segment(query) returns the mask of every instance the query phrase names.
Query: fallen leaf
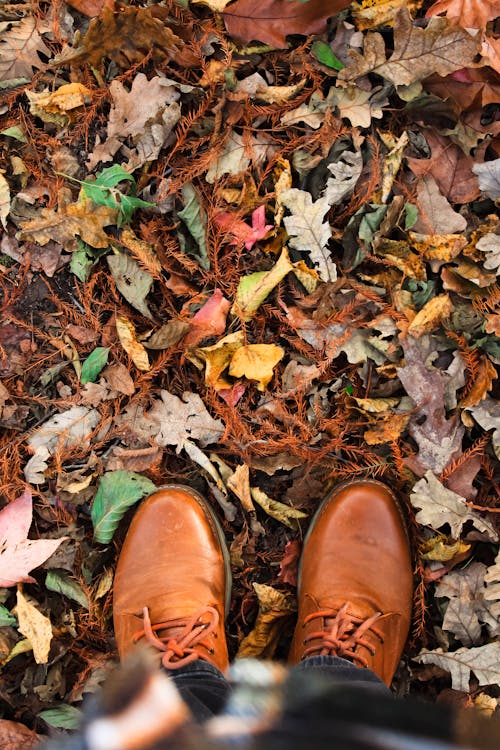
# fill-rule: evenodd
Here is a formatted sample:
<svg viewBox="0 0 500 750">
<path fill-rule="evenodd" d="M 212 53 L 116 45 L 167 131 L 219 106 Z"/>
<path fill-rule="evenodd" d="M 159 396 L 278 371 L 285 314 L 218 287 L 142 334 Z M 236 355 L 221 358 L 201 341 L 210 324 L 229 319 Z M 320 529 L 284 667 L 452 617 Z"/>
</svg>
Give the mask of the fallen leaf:
<svg viewBox="0 0 500 750">
<path fill-rule="evenodd" d="M 197 191 L 191 183 L 188 183 L 181 188 L 181 193 L 184 200 L 184 208 L 177 212 L 178 217 L 183 221 L 198 247 L 200 253 L 197 259 L 202 268 L 207 270 L 211 267 L 207 251 L 206 239 L 207 225 L 207 217 L 199 196 Z"/>
<path fill-rule="evenodd" d="M 85 360 L 82 365 L 80 377 L 80 381 L 82 385 L 95 381 L 98 375 L 105 366 L 106 365 L 109 353 L 109 347 L 96 347 Z"/>
<path fill-rule="evenodd" d="M 245 321 L 249 321 L 260 306 L 276 286 L 288 273 L 294 269 L 294 265 L 290 261 L 286 247 L 282 251 L 282 252 L 276 264 L 268 271 L 256 272 L 241 278 L 239 282 L 234 303 L 231 309 L 231 314 L 238 317 Z"/>
<path fill-rule="evenodd" d="M 126 449 L 119 446 L 115 446 L 106 465 L 106 471 L 112 471 L 125 470 L 135 472 L 144 472 L 160 464 L 163 452 L 159 446 L 151 446 L 146 448 L 132 449 Z"/>
<path fill-rule="evenodd" d="M 112 471 L 104 474 L 100 480 L 98 489 L 92 504 L 91 515 L 94 531 L 94 538 L 98 543 L 107 544 L 112 540 L 115 531 L 121 519 L 129 507 L 145 496 L 154 492 L 157 487 L 147 478 L 130 471 Z"/>
<path fill-rule="evenodd" d="M 492 438 L 492 443 L 496 456 L 500 459 L 500 405 L 496 399 L 488 397 L 478 405 L 469 409 L 475 420 L 483 429 L 488 430 L 493 429 Z"/>
<path fill-rule="evenodd" d="M 79 12 L 89 17 L 94 17 L 100 14 L 104 6 L 113 7 L 114 3 L 114 0 L 67 0 L 67 4 L 74 8 Z"/>
<path fill-rule="evenodd" d="M 223 372 L 227 369 L 232 359 L 234 352 L 244 344 L 245 337 L 243 332 L 239 331 L 229 335 L 218 341 L 215 345 L 194 350 L 192 354 L 205 365 L 205 382 L 210 386 L 216 389 L 220 394 L 231 386 L 230 382 L 223 376 Z"/>
<path fill-rule="evenodd" d="M 143 315 L 151 320 L 153 319 L 146 302 L 146 298 L 150 291 L 153 283 L 153 278 L 150 273 L 140 267 L 134 259 L 124 253 L 115 252 L 113 255 L 108 255 L 106 259 L 113 278 L 119 291 L 131 305 Z"/>
<path fill-rule="evenodd" d="M 97 331 L 81 326 L 70 324 L 65 329 L 68 334 L 77 341 L 82 344 L 86 344 L 95 342 L 99 338 L 99 334 Z"/>
<path fill-rule="evenodd" d="M 24 79 L 31 80 L 34 68 L 41 68 L 45 65 L 40 58 L 40 54 L 49 59 L 53 55 L 44 42 L 37 28 L 37 21 L 33 15 L 27 15 L 19 21 L 8 21 L 8 30 L 3 33 L 0 42 L 0 81 L 14 81 L 18 79 Z"/>
<path fill-rule="evenodd" d="M 79 584 L 67 573 L 63 570 L 49 570 L 46 575 L 45 586 L 48 590 L 60 593 L 76 602 L 88 610 L 89 608 L 89 601 L 87 596 Z"/>
<path fill-rule="evenodd" d="M 133 395 L 135 391 L 135 388 L 133 380 L 127 368 L 121 362 L 113 365 L 106 367 L 102 374 L 112 389 L 129 396 Z"/>
<path fill-rule="evenodd" d="M 485 29 L 488 21 L 496 18 L 500 14 L 496 0 L 438 0 L 427 11 L 426 16 L 431 17 L 444 13 L 450 22 L 455 23 L 465 28 L 472 28 Z"/>
<path fill-rule="evenodd" d="M 485 399 L 497 378 L 497 374 L 496 369 L 490 360 L 487 355 L 481 355 L 479 359 L 472 386 L 465 397 L 461 399 L 460 404 L 461 408 L 466 408 L 475 406 Z"/>
<path fill-rule="evenodd" d="M 234 238 L 230 244 L 238 245 L 241 241 L 247 250 L 251 250 L 254 244 L 261 239 L 263 239 L 274 225 L 265 225 L 265 206 L 263 205 L 255 209 L 252 214 L 252 227 L 229 212 L 223 212 L 219 213 L 214 216 L 214 221 L 218 229 L 233 235 Z"/>
<path fill-rule="evenodd" d="M 484 532 L 491 541 L 498 541 L 498 536 L 492 524 L 469 507 L 464 499 L 444 486 L 431 471 L 427 471 L 424 477 L 415 484 L 410 496 L 411 504 L 418 509 L 416 519 L 418 523 L 432 528 L 437 531 L 446 523 L 450 526 L 452 537 L 458 540 L 465 522 L 470 521 L 479 532 Z"/>
<path fill-rule="evenodd" d="M 355 150 L 343 150 L 338 160 L 327 165 L 332 176 L 327 181 L 323 196 L 327 201 L 329 206 L 336 205 L 339 203 L 353 191 L 362 171 L 363 163 L 362 154 L 359 147 L 363 141 L 359 138 L 353 141 Z"/>
<path fill-rule="evenodd" d="M 450 572 L 441 579 L 436 589 L 436 597 L 445 597 L 449 599 L 442 625 L 443 629 L 452 633 L 465 646 L 478 646 L 481 640 L 482 624 L 486 624 L 492 638 L 500 635 L 500 626 L 496 619 L 491 613 L 487 602 L 484 597 L 485 590 L 484 581 L 486 566 L 481 563 L 473 563 L 464 569 Z"/>
<path fill-rule="evenodd" d="M 397 441 L 409 423 L 410 415 L 402 414 L 393 414 L 378 423 L 373 427 L 365 431 L 363 437 L 365 441 L 368 445 L 378 445 Z"/>
<path fill-rule="evenodd" d="M 251 162 L 256 165 L 263 161 L 266 156 L 270 156 L 276 150 L 271 141 L 266 135 L 262 134 L 247 141 L 236 131 L 232 130 L 225 141 L 221 152 L 218 156 L 211 164 L 205 176 L 206 181 L 211 185 L 226 174 L 237 175 L 247 170 Z"/>
<path fill-rule="evenodd" d="M 413 319 L 407 329 L 407 333 L 415 338 L 420 338 L 424 333 L 428 333 L 440 325 L 442 321 L 448 319 L 452 311 L 453 307 L 451 300 L 448 294 L 441 294 L 429 300 Z"/>
<path fill-rule="evenodd" d="M 298 525 L 297 521 L 307 517 L 307 513 L 298 510 L 278 501 L 272 499 L 268 495 L 258 488 L 252 486 L 251 491 L 251 497 L 267 514 L 292 529 L 296 529 Z"/>
<path fill-rule="evenodd" d="M 376 28 L 393 26 L 395 17 L 398 11 L 403 7 L 408 7 L 412 12 L 416 12 L 420 7 L 421 4 L 419 0 L 377 0 L 376 4 L 373 4 L 372 0 L 361 0 L 363 1 L 353 6 L 352 13 L 356 23 L 356 28 L 360 31 Z"/>
<path fill-rule="evenodd" d="M 349 3 L 344 0 L 331 0 L 326 4 L 321 0 L 309 0 L 306 4 L 297 0 L 263 0 L 256 6 L 253 0 L 238 0 L 228 8 L 224 10 L 223 16 L 228 34 L 239 43 L 246 44 L 257 40 L 279 48 L 287 47 L 286 35 L 299 34 L 305 35 L 322 33 L 326 29 L 327 19 L 347 7 Z"/>
<path fill-rule="evenodd" d="M 381 101 L 377 96 L 377 90 L 374 91 L 370 90 L 366 91 L 354 85 L 343 88 L 332 88 L 328 96 L 328 101 L 334 106 L 338 107 L 341 117 L 349 120 L 353 127 L 360 127 L 367 128 L 371 125 L 372 118 L 378 119 L 382 118 L 383 114 L 382 106 L 388 103 L 385 97 Z"/>
<path fill-rule="evenodd" d="M 500 272 L 500 235 L 493 233 L 486 233 L 476 244 L 476 248 L 485 253 L 487 258 L 483 262 L 484 267 L 487 269 L 496 270 L 498 275 Z"/>
<path fill-rule="evenodd" d="M 52 628 L 49 618 L 44 615 L 32 604 L 27 600 L 18 588 L 17 595 L 17 600 L 16 613 L 18 620 L 18 629 L 20 633 L 26 637 L 29 641 L 33 650 L 34 659 L 37 664 L 46 664 L 48 660 L 52 636 Z"/>
<path fill-rule="evenodd" d="M 257 389 L 263 392 L 273 376 L 273 371 L 275 366 L 283 357 L 285 353 L 281 347 L 274 344 L 249 344 L 236 349 L 231 360 L 229 367 L 229 374 L 235 377 L 246 377 L 247 379 L 257 381 Z"/>
<path fill-rule="evenodd" d="M 452 682 L 452 689 L 469 693 L 469 683 L 472 672 L 477 679 L 480 686 L 487 685 L 500 685 L 500 642 L 496 641 L 476 648 L 469 648 L 463 647 L 453 652 L 446 653 L 440 648 L 433 651 L 423 650 L 414 660 L 426 664 L 435 664 L 450 673 Z"/>
<path fill-rule="evenodd" d="M 300 559 L 301 547 L 300 541 L 296 540 L 288 541 L 285 547 L 285 552 L 280 562 L 280 570 L 277 578 L 283 583 L 293 586 L 297 586 L 299 559 Z"/>
<path fill-rule="evenodd" d="M 0 220 L 5 230 L 7 227 L 7 218 L 10 212 L 10 190 L 9 185 L 7 181 L 4 176 L 4 171 L 0 169 Z"/>
<path fill-rule="evenodd" d="M 165 390 L 161 390 L 161 400 L 156 400 L 146 417 L 156 425 L 155 443 L 162 446 L 175 445 L 178 454 L 183 446 L 185 441 L 189 439 L 198 441 L 203 447 L 209 444 L 218 442 L 224 432 L 224 425 L 222 421 L 213 419 L 208 412 L 199 395 L 185 391 L 181 399 Z"/>
<path fill-rule="evenodd" d="M 290 594 L 281 592 L 268 585 L 253 583 L 253 587 L 257 595 L 259 606 L 259 610 L 255 624 L 251 632 L 241 641 L 236 658 L 270 658 L 274 655 L 284 623 L 296 610 L 295 600 Z"/>
<path fill-rule="evenodd" d="M 464 231 L 467 225 L 466 219 L 461 215 L 453 210 L 445 197 L 441 194 L 434 178 L 427 174 L 419 180 L 417 187 L 417 203 L 419 210 L 419 218 L 414 227 L 414 231 L 426 234 L 446 235 Z"/>
<path fill-rule="evenodd" d="M 396 16 L 394 26 L 394 50 L 390 58 L 386 61 L 384 40 L 381 34 L 370 32 L 364 36 L 364 56 L 353 50 L 349 52 L 352 62 L 339 72 L 338 79 L 349 81 L 372 72 L 385 78 L 396 85 L 408 85 L 424 79 L 434 73 L 445 76 L 472 63 L 479 50 L 479 36 L 474 37 L 462 28 L 451 24 L 447 19 L 433 17 L 425 29 L 413 24 L 409 11 L 405 5 Z"/>
<path fill-rule="evenodd" d="M 79 113 L 74 113 L 73 110 L 91 104 L 92 98 L 92 91 L 81 83 L 73 82 L 75 83 L 64 84 L 56 90 L 46 89 L 40 92 L 25 90 L 30 103 L 30 111 L 33 115 L 48 123 L 53 122 L 60 125 L 65 126 L 77 117 Z"/>
<path fill-rule="evenodd" d="M 152 336 L 144 342 L 144 346 L 149 349 L 160 350 L 166 349 L 176 345 L 186 334 L 191 329 L 191 325 L 187 321 L 173 320 L 161 326 L 159 330 L 152 334 Z"/>
<path fill-rule="evenodd" d="M 480 190 L 486 193 L 491 200 L 496 200 L 500 198 L 500 158 L 480 164 L 474 164 L 472 170 L 478 177 Z"/>
<path fill-rule="evenodd" d="M 53 240 L 63 245 L 66 250 L 71 251 L 76 249 L 76 235 L 91 247 L 99 249 L 107 248 L 110 243 L 110 238 L 104 231 L 104 227 L 117 224 L 117 211 L 107 206 L 98 206 L 87 200 L 84 204 L 78 203 L 68 205 L 57 211 L 47 208 L 42 208 L 39 217 L 21 224 L 21 231 L 17 233 L 16 237 L 21 240 L 30 240 L 43 246 Z"/>
<path fill-rule="evenodd" d="M 35 582 L 34 578 L 29 575 L 30 571 L 45 562 L 55 551 L 64 539 L 48 539 L 28 540 L 27 536 L 32 522 L 32 498 L 30 490 L 26 489 L 23 494 L 4 507 L 0 512 L 0 586 L 9 587 L 21 582 Z"/>
<path fill-rule="evenodd" d="M 62 704 L 60 705 L 40 712 L 38 716 L 51 726 L 59 729 L 74 730 L 78 728 L 82 722 L 83 712 L 74 706 L 66 704 Z"/>
<path fill-rule="evenodd" d="M 313 202 L 311 194 L 306 191 L 292 188 L 281 193 L 282 204 L 291 211 L 291 216 L 284 217 L 284 225 L 290 237 L 290 246 L 300 252 L 307 252 L 323 281 L 335 281 L 337 277 L 336 266 L 327 247 L 331 234 L 329 222 L 322 220 L 329 209 L 329 203 L 326 197 L 321 198 Z"/>
<path fill-rule="evenodd" d="M 193 317 L 190 321 L 191 330 L 186 334 L 184 340 L 185 346 L 189 348 L 197 346 L 201 341 L 208 337 L 218 336 L 224 332 L 226 325 L 226 319 L 230 306 L 230 302 L 223 295 L 220 289 L 215 289 L 214 293 L 204 304 Z"/>
<path fill-rule="evenodd" d="M 422 547 L 421 553 L 423 559 L 427 560 L 445 562 L 452 560 L 459 555 L 462 555 L 470 550 L 471 545 L 465 543 L 460 540 L 448 542 L 446 536 L 439 535 L 428 539 Z"/>
<path fill-rule="evenodd" d="M 124 349 L 130 357 L 137 368 L 141 371 L 150 371 L 150 365 L 147 352 L 142 344 L 137 341 L 135 327 L 129 320 L 118 315 L 115 320 L 117 333 L 121 343 Z"/>
<path fill-rule="evenodd" d="M 240 464 L 228 478 L 226 482 L 228 488 L 233 491 L 240 501 L 245 511 L 251 513 L 255 511 L 251 496 L 250 486 L 249 469 L 248 464 Z"/>
</svg>

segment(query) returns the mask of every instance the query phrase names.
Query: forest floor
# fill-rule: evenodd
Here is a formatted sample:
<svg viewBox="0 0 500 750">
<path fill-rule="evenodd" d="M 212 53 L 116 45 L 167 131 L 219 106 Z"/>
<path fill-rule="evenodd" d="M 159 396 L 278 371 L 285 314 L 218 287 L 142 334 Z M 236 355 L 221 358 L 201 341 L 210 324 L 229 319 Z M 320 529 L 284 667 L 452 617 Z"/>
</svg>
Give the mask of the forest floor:
<svg viewBox="0 0 500 750">
<path fill-rule="evenodd" d="M 0 184 L 1 255 L 0 408 L 3 509 L 0 513 L 0 734 L 14 750 L 50 727 L 75 727 L 84 695 L 95 691 L 117 662 L 112 626 L 113 570 L 136 503 L 156 487 L 171 482 L 190 484 L 208 497 L 223 525 L 231 552 L 234 586 L 228 625 L 231 654 L 285 658 L 293 627 L 297 562 L 308 521 L 328 489 L 340 481 L 370 477 L 386 482 L 401 496 L 410 520 L 416 562 L 413 632 L 395 683 L 397 691 L 495 712 L 500 694 L 499 462 L 500 266 L 500 29 L 493 2 L 366 0 L 360 4 L 336 0 L 203 0 L 119 5 L 112 0 L 15 2 L 0 6 L 1 163 Z"/>
</svg>

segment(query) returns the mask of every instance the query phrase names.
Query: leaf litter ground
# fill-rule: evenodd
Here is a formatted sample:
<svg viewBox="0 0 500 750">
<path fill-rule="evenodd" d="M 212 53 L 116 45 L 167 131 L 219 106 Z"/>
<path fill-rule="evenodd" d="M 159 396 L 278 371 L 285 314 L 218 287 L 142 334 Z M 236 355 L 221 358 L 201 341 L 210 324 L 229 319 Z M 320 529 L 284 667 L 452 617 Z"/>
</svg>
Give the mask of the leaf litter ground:
<svg viewBox="0 0 500 750">
<path fill-rule="evenodd" d="M 197 0 L 193 3 L 119 6 L 110 0 L 73 0 L 69 3 L 11 4 L 1 10 L 0 51 L 2 169 L 0 179 L 2 320 L 0 326 L 0 407 L 4 510 L 0 512 L 0 634 L 3 712 L 0 729 L 13 747 L 26 747 L 50 726 L 75 727 L 82 697 L 95 691 L 116 662 L 111 621 L 113 570 L 134 506 L 157 485 L 182 481 L 205 493 L 220 516 L 229 543 L 235 584 L 229 622 L 231 654 L 285 657 L 292 630 L 297 563 L 307 523 L 328 487 L 345 480 L 372 476 L 394 487 L 407 504 L 415 552 L 415 601 L 412 637 L 396 680 L 397 691 L 462 703 L 492 714 L 500 690 L 499 419 L 497 369 L 500 362 L 500 237 L 498 211 L 500 192 L 500 31 L 493 3 L 457 2 L 310 2 Z"/>
</svg>

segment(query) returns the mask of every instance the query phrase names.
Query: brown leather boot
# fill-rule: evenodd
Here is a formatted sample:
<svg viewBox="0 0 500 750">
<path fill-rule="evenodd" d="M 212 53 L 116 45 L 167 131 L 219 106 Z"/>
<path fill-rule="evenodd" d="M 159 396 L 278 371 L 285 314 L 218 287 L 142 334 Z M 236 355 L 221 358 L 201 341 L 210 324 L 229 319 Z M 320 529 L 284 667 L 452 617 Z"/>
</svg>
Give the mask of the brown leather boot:
<svg viewBox="0 0 500 750">
<path fill-rule="evenodd" d="M 299 613 L 289 658 L 292 665 L 312 655 L 332 655 L 348 659 L 358 666 L 371 668 L 386 684 L 390 684 L 401 657 L 410 625 L 413 589 L 410 547 L 403 513 L 395 496 L 388 487 L 373 479 L 347 483 L 336 488 L 322 503 L 311 523 L 301 558 L 298 588 Z"/>
<path fill-rule="evenodd" d="M 176 669 L 198 659 L 206 660 L 222 671 L 229 667 L 224 622 L 230 601 L 231 581 L 229 557 L 222 530 L 210 507 L 202 496 L 187 486 L 169 485 L 149 496 L 140 507 L 131 524 L 119 558 L 114 581 L 114 598 L 113 607 L 114 625 L 119 655 L 122 660 L 136 642 L 147 642 L 162 653 L 161 661 L 167 669 Z"/>
</svg>

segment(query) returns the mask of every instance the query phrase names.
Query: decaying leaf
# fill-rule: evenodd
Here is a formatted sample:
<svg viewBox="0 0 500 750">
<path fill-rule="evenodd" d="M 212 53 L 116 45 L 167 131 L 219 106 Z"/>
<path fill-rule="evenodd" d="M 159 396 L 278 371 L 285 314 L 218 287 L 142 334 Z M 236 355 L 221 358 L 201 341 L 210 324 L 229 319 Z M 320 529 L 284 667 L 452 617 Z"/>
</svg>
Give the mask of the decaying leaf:
<svg viewBox="0 0 500 750">
<path fill-rule="evenodd" d="M 452 690 L 469 692 L 469 683 L 472 671 L 481 686 L 486 685 L 500 685 L 500 641 L 495 641 L 476 648 L 461 648 L 453 652 L 446 653 L 440 648 L 433 651 L 423 651 L 414 659 L 425 664 L 435 664 L 450 673 L 452 682 Z"/>
<path fill-rule="evenodd" d="M 426 15 L 430 17 L 444 13 L 451 22 L 456 23 L 465 28 L 485 28 L 488 21 L 496 18 L 499 14 L 498 4 L 494 0 L 437 0 L 428 10 Z"/>
<path fill-rule="evenodd" d="M 80 83 L 75 82 L 60 86 L 56 91 L 46 90 L 39 92 L 26 90 L 26 94 L 30 102 L 30 110 L 33 115 L 40 118 L 45 122 L 53 122 L 64 126 L 70 122 L 77 114 L 72 111 L 91 103 L 91 92 L 87 87 Z"/>
<path fill-rule="evenodd" d="M 152 320 L 152 316 L 146 302 L 146 298 L 150 291 L 153 283 L 153 278 L 147 271 L 141 268 L 136 261 L 127 254 L 116 252 L 112 255 L 107 256 L 107 261 L 113 277 L 115 281 L 117 288 L 129 303 L 146 317 Z"/>
<path fill-rule="evenodd" d="M 23 223 L 22 228 L 17 237 L 21 240 L 30 240 L 44 246 L 51 240 L 58 242 L 70 251 L 76 248 L 76 236 L 80 237 L 86 243 L 94 248 L 107 248 L 110 243 L 110 238 L 104 231 L 104 227 L 117 224 L 117 211 L 113 208 L 102 205 L 98 206 L 89 201 L 82 203 L 71 204 L 61 208 L 57 211 L 47 208 L 41 209 L 39 217 Z"/>
<path fill-rule="evenodd" d="M 482 252 L 486 253 L 486 258 L 483 262 L 484 268 L 495 270 L 500 274 L 500 235 L 492 233 L 487 233 L 476 243 L 476 247 Z"/>
<path fill-rule="evenodd" d="M 256 311 L 276 286 L 289 272 L 293 270 L 294 266 L 290 261 L 286 247 L 284 248 L 276 264 L 268 271 L 256 272 L 241 278 L 237 289 L 235 301 L 231 310 L 232 314 L 241 318 L 246 321 L 250 320 Z"/>
<path fill-rule="evenodd" d="M 481 164 L 474 164 L 472 170 L 478 177 L 480 189 L 488 195 L 493 200 L 498 200 L 500 197 L 500 158 L 490 161 Z"/>
<path fill-rule="evenodd" d="M 241 641 L 236 658 L 271 658 L 275 651 L 284 621 L 290 617 L 296 609 L 295 600 L 287 593 L 283 593 L 268 585 L 253 583 L 253 587 L 257 595 L 259 604 L 259 610 L 253 630 Z"/>
<path fill-rule="evenodd" d="M 94 531 L 94 538 L 98 543 L 106 544 L 110 542 L 119 522 L 129 507 L 145 496 L 155 491 L 155 485 L 147 478 L 130 471 L 112 471 L 104 474 L 99 483 L 97 493 L 93 501 L 91 514 Z"/>
<path fill-rule="evenodd" d="M 359 147 L 361 144 L 361 138 L 353 139 L 354 151 L 348 150 L 344 150 L 341 155 L 339 160 L 328 164 L 328 169 L 332 175 L 328 180 L 323 194 L 330 206 L 338 204 L 348 195 L 352 192 L 361 174 L 363 163 L 361 151 Z"/>
<path fill-rule="evenodd" d="M 420 338 L 423 334 L 434 330 L 441 322 L 449 317 L 453 308 L 451 300 L 448 294 L 443 294 L 432 298 L 424 306 L 413 319 L 408 327 L 408 333 L 415 338 Z"/>
<path fill-rule="evenodd" d="M 247 464 L 240 464 L 235 470 L 227 479 L 226 483 L 228 488 L 232 490 L 241 503 L 246 512 L 251 513 L 255 511 L 251 496 L 250 485 L 249 468 Z"/>
<path fill-rule="evenodd" d="M 22 582 L 35 582 L 34 578 L 29 575 L 29 571 L 44 563 L 56 550 L 64 539 L 48 539 L 28 540 L 27 536 L 32 522 L 32 499 L 31 492 L 27 489 L 23 494 L 7 505 L 0 512 L 0 586 L 9 587 Z"/>
<path fill-rule="evenodd" d="M 193 317 L 190 322 L 190 329 L 186 336 L 184 342 L 187 348 L 196 346 L 205 339 L 212 336 L 218 336 L 224 332 L 226 325 L 226 319 L 230 306 L 230 302 L 223 295 L 221 289 L 215 289 L 214 293 L 204 304 Z"/>
<path fill-rule="evenodd" d="M 191 326 L 187 321 L 173 320 L 161 326 L 159 330 L 152 334 L 152 336 L 144 342 L 144 347 L 151 349 L 166 349 L 178 343 L 186 334 L 190 330 Z"/>
<path fill-rule="evenodd" d="M 440 192 L 435 179 L 429 174 L 420 179 L 417 188 L 417 204 L 419 211 L 419 218 L 414 227 L 415 232 L 434 235 L 445 235 L 464 231 L 467 225 L 466 219 L 458 213 L 454 211 L 446 199 Z"/>
<path fill-rule="evenodd" d="M 419 509 L 416 515 L 416 520 L 422 524 L 438 530 L 446 524 L 450 526 L 452 537 L 456 540 L 460 535 L 464 524 L 469 520 L 478 531 L 485 533 L 491 541 L 498 541 L 498 536 L 493 526 L 489 521 L 467 506 L 466 501 L 454 492 L 444 487 L 431 471 L 427 471 L 424 477 L 415 484 L 410 496 L 410 501 L 415 508 Z"/>
<path fill-rule="evenodd" d="M 161 400 L 156 400 L 147 415 L 148 419 L 156 425 L 155 441 L 161 446 L 174 445 L 179 453 L 187 439 L 198 441 L 203 446 L 217 442 L 224 433 L 224 425 L 221 420 L 214 420 L 208 412 L 199 395 L 193 393 L 185 392 L 181 399 L 165 390 L 161 390 Z"/>
<path fill-rule="evenodd" d="M 0 41 L 0 81 L 7 81 L 21 79 L 31 80 L 34 68 L 40 68 L 44 65 L 40 57 L 41 53 L 47 58 L 51 58 L 51 52 L 45 43 L 37 28 L 35 17 L 31 15 L 27 15 L 19 21 L 9 21 L 9 30 L 4 33 Z"/>
<path fill-rule="evenodd" d="M 49 618 L 44 615 L 24 596 L 22 592 L 18 588 L 17 595 L 17 603 L 16 612 L 19 624 L 18 628 L 20 633 L 28 639 L 33 650 L 34 659 L 37 664 L 46 664 L 48 660 L 52 636 L 52 627 Z"/>
<path fill-rule="evenodd" d="M 495 452 L 500 461 L 500 404 L 495 399 L 488 397 L 478 405 L 470 409 L 472 415 L 478 424 L 486 430 L 493 429 L 492 438 L 492 443 Z"/>
<path fill-rule="evenodd" d="M 231 131 L 226 140 L 223 148 L 220 154 L 212 163 L 206 174 L 205 178 L 208 183 L 212 184 L 226 174 L 237 175 L 246 170 L 251 162 L 257 164 L 274 151 L 271 140 L 263 134 L 259 134 L 258 138 L 253 138 L 247 141 L 235 131 Z"/>
<path fill-rule="evenodd" d="M 135 327 L 129 320 L 120 316 L 116 316 L 116 328 L 121 344 L 137 368 L 142 371 L 149 371 L 150 367 L 149 358 L 147 352 L 142 344 L 137 341 Z"/>
<path fill-rule="evenodd" d="M 251 497 L 267 514 L 292 529 L 296 529 L 298 525 L 297 523 L 298 519 L 306 518 L 308 514 L 284 504 L 271 498 L 263 491 L 256 487 L 251 487 Z"/>
<path fill-rule="evenodd" d="M 290 237 L 290 246 L 300 252 L 308 253 L 323 281 L 335 281 L 337 277 L 336 266 L 327 247 L 331 234 L 329 223 L 324 218 L 329 209 L 330 204 L 326 197 L 313 201 L 310 192 L 294 188 L 281 192 L 281 202 L 291 211 L 291 216 L 284 218 L 285 227 Z"/>
<path fill-rule="evenodd" d="M 228 367 L 232 359 L 234 352 L 244 344 L 245 337 L 243 331 L 239 331 L 222 338 L 212 346 L 200 348 L 193 351 L 188 357 L 200 368 L 205 364 L 205 383 L 220 392 L 231 387 L 231 384 L 223 374 Z"/>
</svg>

